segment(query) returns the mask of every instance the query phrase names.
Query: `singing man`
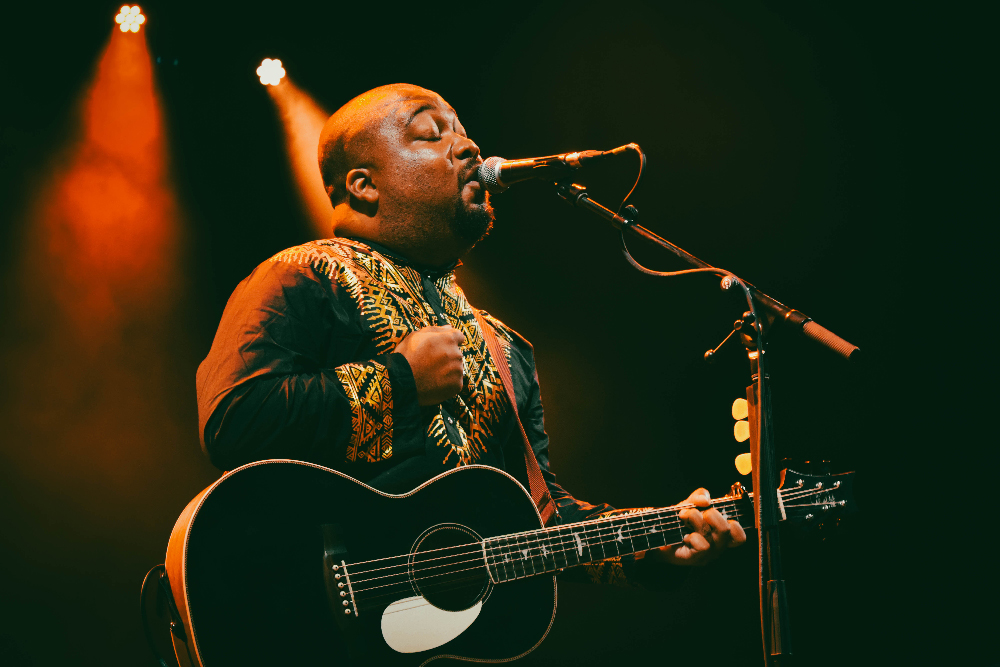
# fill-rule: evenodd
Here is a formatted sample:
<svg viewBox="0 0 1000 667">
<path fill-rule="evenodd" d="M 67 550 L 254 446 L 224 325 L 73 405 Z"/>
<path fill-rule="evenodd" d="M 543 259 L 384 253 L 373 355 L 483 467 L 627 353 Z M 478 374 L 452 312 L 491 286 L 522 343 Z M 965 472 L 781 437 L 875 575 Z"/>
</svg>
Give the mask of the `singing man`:
<svg viewBox="0 0 1000 667">
<path fill-rule="evenodd" d="M 323 182 L 333 207 L 332 237 L 281 251 L 257 267 L 235 290 L 225 309 L 210 352 L 197 371 L 200 432 L 204 449 L 214 464 L 224 470 L 262 459 L 298 459 L 333 468 L 387 493 L 404 493 L 457 466 L 486 465 L 505 471 L 530 488 L 532 466 L 538 467 L 550 507 L 539 507 L 550 526 L 575 522 L 617 511 L 606 504 L 591 504 L 577 499 L 559 485 L 551 470 L 533 348 L 526 340 L 494 317 L 473 310 L 453 274 L 460 258 L 488 233 L 495 219 L 488 194 L 477 178 L 481 150 L 467 135 L 454 109 L 438 94 L 415 85 L 397 84 L 378 87 L 351 100 L 330 117 L 321 134 L 318 155 Z M 742 527 L 709 507 L 709 492 L 699 488 L 686 500 L 697 507 L 680 514 L 692 529 L 681 544 L 651 552 L 643 559 L 621 558 L 577 569 L 576 576 L 609 583 L 640 584 L 651 568 L 701 564 L 746 540 Z M 516 414 L 502 378 L 503 365 L 509 369 Z M 499 356 L 489 352 L 488 337 L 498 342 Z M 527 455 L 518 415 L 533 457 Z"/>
</svg>

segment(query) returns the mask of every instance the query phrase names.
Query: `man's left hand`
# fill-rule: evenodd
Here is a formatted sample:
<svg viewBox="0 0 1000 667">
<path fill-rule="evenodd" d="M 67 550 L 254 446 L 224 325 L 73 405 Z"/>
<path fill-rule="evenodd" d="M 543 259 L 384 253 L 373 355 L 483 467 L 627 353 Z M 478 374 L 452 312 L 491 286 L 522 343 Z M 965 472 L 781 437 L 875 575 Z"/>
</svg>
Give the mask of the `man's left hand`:
<svg viewBox="0 0 1000 667">
<path fill-rule="evenodd" d="M 676 565 L 703 565 L 715 559 L 728 548 L 739 546 L 746 541 L 746 535 L 739 522 L 725 519 L 717 509 L 710 508 L 710 495 L 706 489 L 702 488 L 692 493 L 682 504 L 694 505 L 695 507 L 679 511 L 679 516 L 693 531 L 685 536 L 682 544 L 670 546 L 648 552 L 646 557 L 661 559 Z"/>
</svg>

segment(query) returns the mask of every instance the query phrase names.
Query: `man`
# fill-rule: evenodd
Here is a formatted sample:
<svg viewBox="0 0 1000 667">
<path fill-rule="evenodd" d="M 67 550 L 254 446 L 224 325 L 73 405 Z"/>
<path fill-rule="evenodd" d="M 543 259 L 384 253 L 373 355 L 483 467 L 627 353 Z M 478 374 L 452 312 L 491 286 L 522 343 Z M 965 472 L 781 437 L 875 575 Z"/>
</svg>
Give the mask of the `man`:
<svg viewBox="0 0 1000 667">
<path fill-rule="evenodd" d="M 235 291 L 227 305 L 213 347 L 197 373 L 201 437 L 212 462 L 223 469 L 266 458 L 301 459 L 335 468 L 385 492 L 402 493 L 449 469 L 472 463 L 504 469 L 528 487 L 530 481 L 522 438 L 497 363 L 509 366 L 518 413 L 546 486 L 559 511 L 556 521 L 573 522 L 615 511 L 609 506 L 580 502 L 560 486 L 549 469 L 548 444 L 531 344 L 493 317 L 483 319 L 493 331 L 483 331 L 453 275 L 459 258 L 488 233 L 494 218 L 488 195 L 476 178 L 482 159 L 477 145 L 469 139 L 454 110 L 438 94 L 416 86 L 399 84 L 376 88 L 350 101 L 328 120 L 320 138 L 319 164 L 333 208 L 333 238 L 284 250 L 259 266 Z M 690 509 L 681 514 L 694 530 L 681 545 L 663 549 L 640 562 L 628 559 L 587 567 L 591 579 L 616 582 L 641 581 L 652 560 L 679 565 L 699 564 L 746 540 L 742 528 L 713 509 Z M 700 508 L 708 507 L 708 492 L 699 488 L 687 500 Z M 503 351 L 501 360 L 489 353 L 486 335 L 495 336 Z"/>
</svg>

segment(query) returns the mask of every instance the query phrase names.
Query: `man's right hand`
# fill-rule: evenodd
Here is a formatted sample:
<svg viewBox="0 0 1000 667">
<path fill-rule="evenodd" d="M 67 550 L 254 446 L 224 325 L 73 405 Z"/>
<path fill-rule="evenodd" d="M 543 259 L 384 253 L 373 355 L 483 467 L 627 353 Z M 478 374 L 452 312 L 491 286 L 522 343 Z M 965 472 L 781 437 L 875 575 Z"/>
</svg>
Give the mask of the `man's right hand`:
<svg viewBox="0 0 1000 667">
<path fill-rule="evenodd" d="M 397 346 L 394 351 L 403 355 L 410 366 L 415 380 L 420 406 L 426 406 L 438 404 L 458 394 L 463 389 L 464 375 L 464 367 L 461 347 L 466 341 L 464 333 L 450 326 L 429 326 L 408 334 Z"/>
</svg>

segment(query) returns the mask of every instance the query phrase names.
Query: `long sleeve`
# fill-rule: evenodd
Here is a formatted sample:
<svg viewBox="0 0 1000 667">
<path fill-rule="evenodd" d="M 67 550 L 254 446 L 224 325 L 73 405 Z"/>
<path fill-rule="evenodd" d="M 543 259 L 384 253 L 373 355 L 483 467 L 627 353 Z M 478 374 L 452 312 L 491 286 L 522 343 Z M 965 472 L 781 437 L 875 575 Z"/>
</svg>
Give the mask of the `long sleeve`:
<svg viewBox="0 0 1000 667">
<path fill-rule="evenodd" d="M 203 448 L 216 466 L 224 469 L 267 458 L 294 458 L 337 467 L 353 464 L 389 464 L 424 450 L 415 383 L 408 364 L 402 355 L 391 353 L 364 358 L 362 327 L 353 303 L 335 282 L 309 265 L 266 261 L 238 286 L 227 304 L 211 350 L 197 372 L 200 435 Z"/>
</svg>

